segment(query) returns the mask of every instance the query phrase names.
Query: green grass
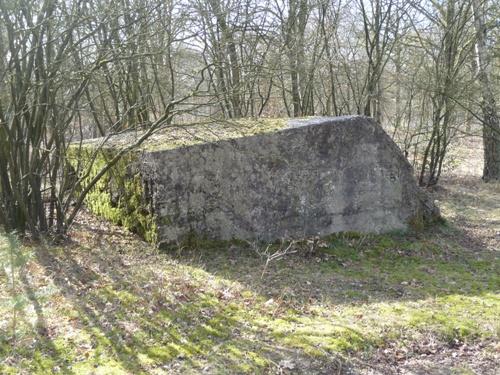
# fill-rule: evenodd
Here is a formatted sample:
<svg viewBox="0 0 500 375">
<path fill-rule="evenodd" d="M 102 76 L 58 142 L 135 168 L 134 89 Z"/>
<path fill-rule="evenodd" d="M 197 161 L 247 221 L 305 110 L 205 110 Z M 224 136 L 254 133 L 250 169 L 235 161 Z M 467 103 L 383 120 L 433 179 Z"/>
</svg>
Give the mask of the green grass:
<svg viewBox="0 0 500 375">
<path fill-rule="evenodd" d="M 293 256 L 272 264 L 261 280 L 262 260 L 246 249 L 220 248 L 204 255 L 194 251 L 173 258 L 163 254 L 150 254 L 138 262 L 120 269 L 120 258 L 111 261 L 113 248 L 102 248 L 97 251 L 75 246 L 70 249 L 47 249 L 28 247 L 11 248 L 5 237 L 2 247 L 4 270 L 10 268 L 5 255 L 14 250 L 23 261 L 15 265 L 18 272 L 28 273 L 28 277 L 18 276 L 15 294 L 4 272 L 1 311 L 2 317 L 0 351 L 2 373 L 46 373 L 50 372 L 119 374 L 149 372 L 197 372 L 208 366 L 214 372 L 252 373 L 269 370 L 283 358 L 300 356 L 322 358 L 359 352 L 367 353 L 392 342 L 404 344 L 431 335 L 445 344 L 498 338 L 499 330 L 498 312 L 500 308 L 498 263 L 489 259 L 476 260 L 457 246 L 451 254 L 442 252 L 438 244 L 449 239 L 432 240 L 393 235 L 361 239 L 335 238 L 325 240 L 328 246 L 312 257 Z M 11 322 L 16 309 L 18 321 L 14 337 Z M 238 261 L 226 266 L 226 259 Z"/>
<path fill-rule="evenodd" d="M 270 263 L 263 274 L 265 260 L 251 246 L 240 243 L 211 243 L 195 242 L 181 251 L 157 252 L 143 242 L 123 232 L 111 230 L 99 235 L 100 222 L 78 226 L 73 234 L 74 242 L 58 247 L 18 243 L 13 235 L 0 234 L 0 374 L 42 374 L 53 373 L 84 374 L 259 373 L 275 373 L 285 360 L 304 373 L 333 373 L 344 362 L 358 358 L 369 359 L 380 350 L 403 350 L 411 356 L 422 343 L 433 342 L 439 350 L 482 343 L 482 356 L 494 350 L 500 331 L 500 265 L 495 252 L 470 241 L 463 230 L 451 224 L 439 226 L 418 234 L 402 233 L 374 236 L 347 234 L 323 238 L 312 252 L 308 243 L 295 244 L 299 252 Z M 457 363 L 455 373 L 467 373 L 468 369 Z"/>
</svg>

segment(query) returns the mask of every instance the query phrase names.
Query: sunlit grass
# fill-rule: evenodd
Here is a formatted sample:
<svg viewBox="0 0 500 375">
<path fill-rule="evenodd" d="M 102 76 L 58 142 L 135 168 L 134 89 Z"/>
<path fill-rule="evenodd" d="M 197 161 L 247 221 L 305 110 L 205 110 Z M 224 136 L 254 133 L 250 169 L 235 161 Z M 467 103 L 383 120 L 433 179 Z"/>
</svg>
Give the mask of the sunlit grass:
<svg viewBox="0 0 500 375">
<path fill-rule="evenodd" d="M 379 349 L 401 350 L 408 355 L 422 345 L 431 345 L 433 350 L 483 342 L 486 350 L 494 351 L 489 343 L 498 342 L 500 327 L 500 266 L 496 253 L 466 237 L 460 228 L 450 223 L 419 233 L 397 233 L 375 236 L 344 234 L 326 237 L 315 251 L 292 255 L 271 263 L 263 274 L 265 260 L 244 243 L 193 242 L 190 249 L 159 253 L 132 236 L 97 237 L 91 228 L 78 227 L 79 243 L 54 246 L 22 244 L 14 235 L 0 234 L 0 374 L 36 374 L 61 373 L 88 374 L 255 373 L 276 372 L 283 361 L 291 361 L 308 373 L 335 371 L 338 363 L 362 356 L 368 358 Z M 472 221 L 479 220 L 481 213 L 469 208 L 476 201 L 462 194 L 463 208 L 457 196 L 443 206 L 445 214 L 454 217 L 470 213 Z M 497 205 L 482 202 L 491 198 L 491 185 L 481 191 L 479 206 L 485 210 L 486 224 L 495 227 Z"/>
<path fill-rule="evenodd" d="M 217 373 L 227 369 L 242 373 L 265 371 L 287 356 L 286 348 L 308 357 L 324 357 L 369 351 L 392 342 L 406 342 L 429 334 L 444 343 L 448 343 L 499 338 L 499 325 L 498 264 L 487 259 L 476 260 L 457 247 L 450 259 L 444 261 L 438 240 L 408 238 L 401 234 L 373 237 L 363 239 L 337 236 L 325 240 L 328 245 L 317 257 L 326 256 L 319 261 L 297 257 L 284 260 L 272 266 L 269 277 L 276 283 L 267 289 L 272 295 L 266 295 L 265 279 L 259 280 L 259 258 L 249 253 L 240 254 L 240 263 L 233 264 L 230 272 L 221 263 L 227 261 L 229 248 L 209 253 L 210 261 L 191 265 L 182 258 L 173 259 L 166 255 L 151 255 L 151 261 L 130 265 L 122 269 L 112 261 L 107 266 L 102 262 L 112 256 L 112 249 L 103 248 L 100 252 L 74 247 L 68 252 L 45 249 L 43 257 L 34 258 L 33 254 L 42 250 L 30 247 L 11 248 L 4 234 L 2 238 L 2 280 L 6 280 L 7 254 L 14 249 L 24 261 L 14 265 L 20 285 L 13 297 L 8 283 L 2 283 L 0 369 L 2 373 L 43 373 L 60 371 L 71 373 L 142 373 L 198 372 L 207 366 Z M 306 302 L 303 290 L 286 289 L 285 284 L 304 282 L 305 291 L 323 285 L 318 295 Z M 253 285 L 237 279 L 236 274 L 247 271 L 250 266 L 255 272 Z M 11 329 L 13 305 L 19 310 L 15 338 Z M 273 274 L 276 269 L 293 265 L 294 273 Z M 340 282 L 328 285 L 327 279 Z M 37 291 L 28 297 L 27 290 Z M 59 274 L 51 274 L 50 267 Z"/>
</svg>

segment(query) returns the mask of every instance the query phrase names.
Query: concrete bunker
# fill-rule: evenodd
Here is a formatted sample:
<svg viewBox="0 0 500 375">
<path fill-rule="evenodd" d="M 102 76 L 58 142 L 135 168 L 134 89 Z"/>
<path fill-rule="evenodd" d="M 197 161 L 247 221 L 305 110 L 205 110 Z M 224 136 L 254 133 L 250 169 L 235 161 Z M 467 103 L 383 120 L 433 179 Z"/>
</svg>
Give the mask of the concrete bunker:
<svg viewBox="0 0 500 375">
<path fill-rule="evenodd" d="M 103 178 L 87 197 L 87 205 L 91 211 L 140 234 L 148 241 L 158 243 L 173 243 L 193 234 L 215 239 L 252 239 L 269 241 L 284 238 L 300 238 L 349 231 L 378 233 L 420 226 L 438 216 L 438 210 L 416 183 L 411 166 L 397 146 L 379 125 L 369 118 L 360 116 L 328 118 L 244 120 L 222 124 L 175 126 L 155 135 L 138 150 L 129 154 Z M 95 170 L 118 150 L 128 144 L 133 134 L 125 134 L 111 139 L 109 147 L 101 151 L 95 163 Z M 74 159 L 84 160 L 100 139 L 86 141 Z"/>
</svg>

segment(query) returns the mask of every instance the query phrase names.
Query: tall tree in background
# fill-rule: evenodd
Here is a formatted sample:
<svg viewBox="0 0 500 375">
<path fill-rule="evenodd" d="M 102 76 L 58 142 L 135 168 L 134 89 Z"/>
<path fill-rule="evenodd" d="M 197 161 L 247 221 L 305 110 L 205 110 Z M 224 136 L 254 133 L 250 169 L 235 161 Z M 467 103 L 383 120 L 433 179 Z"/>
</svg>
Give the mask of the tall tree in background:
<svg viewBox="0 0 500 375">
<path fill-rule="evenodd" d="M 317 12 L 317 4 L 309 0 L 289 0 L 277 7 L 277 12 L 281 28 L 281 35 L 284 52 L 288 59 L 288 65 L 280 68 L 287 69 L 289 77 L 289 91 L 291 95 L 292 111 L 289 111 L 289 115 L 294 117 L 311 115 L 315 114 L 315 100 L 316 72 L 318 67 L 318 63 L 321 58 L 324 51 L 321 34 L 312 31 L 307 28 L 311 25 L 311 16 Z M 284 94 L 283 98 L 287 107 L 286 97 Z M 315 23 L 312 29 L 316 30 L 317 24 Z"/>
<path fill-rule="evenodd" d="M 397 41 L 400 18 L 402 11 L 399 9 L 400 5 L 396 0 L 375 0 L 371 1 L 359 0 L 359 4 L 363 21 L 364 39 L 364 44 L 368 63 L 368 67 L 363 92 L 366 92 L 366 98 L 364 102 L 363 114 L 367 116 L 372 116 L 380 123 L 382 116 L 381 104 L 382 100 L 381 78 L 386 65 Z"/>
<path fill-rule="evenodd" d="M 337 89 L 338 80 L 336 76 L 336 66 L 339 64 L 334 61 L 336 54 L 336 41 L 339 24 L 341 6 L 343 1 L 339 0 L 339 2 L 335 4 L 335 2 L 321 2 L 319 8 L 319 26 L 321 31 L 321 35 L 323 39 L 323 45 L 326 62 L 326 74 L 328 77 L 328 84 L 325 84 L 324 92 L 326 99 L 321 112 L 324 114 L 338 116 L 342 113 L 338 98 L 338 87 Z M 321 99 L 317 102 L 322 103 Z"/>
<path fill-rule="evenodd" d="M 270 67 L 272 63 L 268 58 L 271 46 L 270 41 L 273 37 L 269 22 L 270 15 L 265 2 L 258 3 L 248 0 L 231 0 L 226 2 L 218 0 L 202 1 L 196 0 L 191 3 L 196 16 L 193 22 L 193 28 L 196 32 L 197 39 L 203 47 L 201 55 L 205 63 L 210 65 L 210 89 L 216 98 L 222 114 L 224 118 L 236 118 L 261 115 L 270 98 L 273 81 L 273 74 Z"/>
<path fill-rule="evenodd" d="M 485 19 L 485 9 L 488 1 L 472 0 L 474 19 L 474 24 L 476 32 L 476 44 L 477 74 L 479 82 L 482 99 L 480 106 L 482 111 L 482 119 L 484 154 L 484 164 L 483 177 L 484 181 L 496 180 L 500 180 L 500 126 L 497 106 L 492 86 L 491 69 L 491 52 L 488 46 L 488 30 Z"/>
<path fill-rule="evenodd" d="M 442 3 L 435 3 L 432 8 L 423 8 L 421 4 L 417 7 L 432 25 L 430 32 L 425 33 L 415 29 L 418 41 L 429 58 L 426 75 L 428 79 L 426 86 L 426 94 L 430 110 L 430 126 L 427 139 L 427 143 L 423 152 L 419 176 L 419 183 L 423 186 L 436 185 L 440 177 L 449 146 L 457 134 L 458 129 L 455 125 L 458 120 L 458 107 L 456 103 L 459 96 L 463 94 L 466 71 L 465 67 L 473 47 L 471 35 L 472 28 L 470 23 L 471 15 L 471 4 L 467 2 L 454 0 L 448 0 Z"/>
</svg>

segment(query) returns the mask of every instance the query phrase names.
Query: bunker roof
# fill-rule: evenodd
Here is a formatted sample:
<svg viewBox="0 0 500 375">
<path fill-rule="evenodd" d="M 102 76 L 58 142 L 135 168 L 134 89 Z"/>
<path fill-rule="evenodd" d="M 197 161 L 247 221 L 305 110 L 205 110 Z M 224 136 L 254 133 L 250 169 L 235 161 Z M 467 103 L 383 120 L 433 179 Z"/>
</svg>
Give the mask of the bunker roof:
<svg viewBox="0 0 500 375">
<path fill-rule="evenodd" d="M 250 119 L 228 120 L 216 122 L 209 122 L 189 124 L 174 124 L 166 126 L 148 138 L 138 149 L 146 151 L 161 151 L 199 144 L 216 142 L 222 140 L 226 140 L 240 138 L 259 134 L 270 133 L 297 127 L 314 125 L 323 123 L 327 120 L 334 122 L 345 121 L 360 116 L 345 116 L 341 117 L 313 117 L 289 119 L 284 118 L 272 119 L 263 118 L 257 119 Z M 142 135 L 144 131 L 129 131 L 109 137 L 103 145 L 106 148 L 112 148 L 119 149 L 127 146 L 136 140 Z M 92 147 L 103 144 L 104 138 L 94 138 L 83 141 L 83 147 Z"/>
</svg>

